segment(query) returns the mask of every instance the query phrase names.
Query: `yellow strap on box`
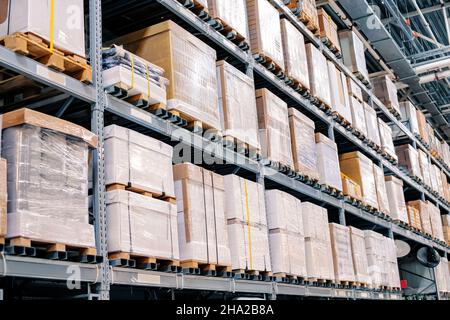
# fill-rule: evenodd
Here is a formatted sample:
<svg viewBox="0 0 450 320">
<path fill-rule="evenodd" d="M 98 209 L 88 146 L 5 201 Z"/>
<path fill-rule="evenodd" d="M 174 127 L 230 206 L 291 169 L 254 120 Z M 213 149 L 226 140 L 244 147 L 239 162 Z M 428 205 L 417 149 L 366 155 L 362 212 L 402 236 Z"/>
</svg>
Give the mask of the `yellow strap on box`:
<svg viewBox="0 0 450 320">
<path fill-rule="evenodd" d="M 249 258 L 250 266 L 250 270 L 253 270 L 253 266 L 252 247 L 251 229 L 250 222 L 250 211 L 249 206 L 248 189 L 247 182 L 245 179 L 244 181 L 245 195 L 246 215 L 248 231 L 249 252 Z"/>
<path fill-rule="evenodd" d="M 51 0 L 50 3 L 50 28 L 49 32 L 50 40 L 50 53 L 53 53 L 54 51 L 54 42 L 55 24 L 55 0 Z"/>
</svg>

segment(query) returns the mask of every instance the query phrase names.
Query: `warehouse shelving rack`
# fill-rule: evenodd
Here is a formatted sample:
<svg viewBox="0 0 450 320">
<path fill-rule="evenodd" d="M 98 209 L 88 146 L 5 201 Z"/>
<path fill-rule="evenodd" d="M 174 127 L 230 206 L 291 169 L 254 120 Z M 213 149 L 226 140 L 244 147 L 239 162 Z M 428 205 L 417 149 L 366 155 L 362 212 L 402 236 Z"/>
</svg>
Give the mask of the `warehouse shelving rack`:
<svg viewBox="0 0 450 320">
<path fill-rule="evenodd" d="M 93 85 L 86 85 L 67 76 L 53 71 L 28 58 L 12 52 L 0 46 L 0 65 L 57 90 L 61 94 L 44 100 L 32 103 L 28 106 L 40 110 L 47 104 L 59 103 L 57 110 L 47 111 L 60 116 L 66 112 L 77 119 L 90 119 L 91 130 L 99 136 L 99 144 L 93 158 L 93 212 L 98 253 L 103 256 L 103 263 L 96 265 L 90 265 L 0 254 L 0 276 L 56 281 L 67 281 L 74 274 L 72 268 L 77 267 L 76 279 L 87 285 L 87 293 L 78 297 L 93 299 L 109 299 L 111 291 L 117 286 L 127 286 L 149 288 L 167 288 L 175 291 L 191 290 L 237 294 L 258 294 L 270 299 L 282 296 L 314 297 L 352 299 L 402 299 L 399 292 L 377 292 L 366 290 L 342 289 L 209 277 L 110 267 L 107 257 L 106 216 L 104 168 L 103 130 L 106 122 L 119 122 L 172 144 L 181 140 L 195 151 L 210 154 L 225 161 L 224 165 L 209 166 L 218 173 L 236 173 L 262 183 L 267 188 L 279 188 L 302 199 L 324 205 L 334 213 L 341 224 L 354 222 L 394 238 L 404 239 L 433 247 L 446 256 L 450 253 L 450 248 L 367 212 L 286 175 L 272 170 L 258 162 L 229 151 L 224 152 L 223 146 L 207 140 L 105 93 L 103 87 L 101 68 L 101 51 L 104 28 L 102 20 L 113 14 L 112 8 L 102 11 L 102 0 L 89 0 L 89 21 L 90 61 L 93 68 Z M 333 139 L 367 155 L 377 164 L 382 166 L 387 174 L 393 174 L 402 179 L 408 188 L 423 199 L 428 199 L 438 205 L 443 213 L 450 214 L 450 207 L 407 176 L 404 172 L 383 158 L 320 110 L 255 61 L 251 54 L 243 51 L 175 0 L 133 1 L 117 1 L 103 0 L 103 4 L 131 7 L 137 3 L 143 10 L 148 5 L 158 5 L 165 15 L 175 18 L 198 36 L 219 50 L 220 54 L 254 78 L 257 86 L 267 86 L 292 106 L 312 117 L 319 124 L 319 129 Z M 268 0 L 303 33 L 307 40 L 313 43 L 348 76 L 353 78 L 369 97 L 372 105 L 382 118 L 393 123 L 408 137 L 415 147 L 428 151 L 350 71 L 299 21 L 280 0 Z M 443 169 L 442 164 L 432 160 Z M 88 104 L 90 111 L 85 110 Z M 446 173 L 450 177 L 448 167 Z"/>
</svg>

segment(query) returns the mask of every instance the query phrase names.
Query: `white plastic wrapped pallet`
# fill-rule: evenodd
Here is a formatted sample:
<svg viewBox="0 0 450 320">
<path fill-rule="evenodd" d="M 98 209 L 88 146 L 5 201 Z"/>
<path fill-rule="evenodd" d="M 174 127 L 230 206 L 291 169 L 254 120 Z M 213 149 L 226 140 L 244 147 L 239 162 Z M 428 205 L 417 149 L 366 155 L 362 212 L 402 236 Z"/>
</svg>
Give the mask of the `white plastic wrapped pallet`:
<svg viewBox="0 0 450 320">
<path fill-rule="evenodd" d="M 119 184 L 132 187 L 141 190 L 169 197 L 175 197 L 174 190 L 172 167 L 172 160 L 173 148 L 162 142 L 129 129 L 115 125 L 112 125 L 105 128 L 105 175 L 106 185 Z"/>
<path fill-rule="evenodd" d="M 176 205 L 174 204 L 124 190 L 115 190 L 106 193 L 108 237 L 108 252 L 113 253 L 120 252 L 129 253 L 133 255 L 163 259 L 179 260 L 179 251 L 177 225 L 177 218 Z"/>
<path fill-rule="evenodd" d="M 307 56 L 310 85 L 311 94 L 322 102 L 326 104 L 331 107 L 332 103 L 331 98 L 331 91 L 329 83 L 329 78 L 328 71 L 327 60 L 323 54 L 311 43 L 306 44 L 306 50 Z"/>
<path fill-rule="evenodd" d="M 355 281 L 366 284 L 370 283 L 370 279 L 368 267 L 367 255 L 364 236 L 364 231 L 358 229 L 354 227 L 350 226 L 349 228 L 350 236 L 351 249 L 354 271 L 355 277 Z"/>
<path fill-rule="evenodd" d="M 374 164 L 373 163 L 375 181 L 378 201 L 378 207 L 380 211 L 388 215 L 390 215 L 389 201 L 386 188 L 384 172 L 382 168 Z"/>
<path fill-rule="evenodd" d="M 403 189 L 403 181 L 393 176 L 386 176 L 385 179 L 386 183 L 386 187 L 389 201 L 390 215 L 393 220 L 397 220 L 402 221 L 408 224 L 408 216 L 407 211 Z"/>
<path fill-rule="evenodd" d="M 369 139 L 378 146 L 381 146 L 381 140 L 379 131 L 378 126 L 377 114 L 374 108 L 373 108 L 368 104 L 364 102 L 363 105 L 365 113 L 365 117 L 367 130 L 368 139 Z"/>
<path fill-rule="evenodd" d="M 439 208 L 429 201 L 427 201 L 428 212 L 430 217 L 431 227 L 433 236 L 438 239 L 442 241 L 445 241 L 443 233 L 443 229 L 441 217 L 440 210 Z"/>
<path fill-rule="evenodd" d="M 422 179 L 422 173 L 420 169 L 419 159 L 419 155 L 417 150 L 413 148 L 413 146 L 407 144 L 395 147 L 396 153 L 398 157 L 399 162 L 399 166 L 407 169 L 410 174 L 421 179 Z"/>
<path fill-rule="evenodd" d="M 271 263 L 269 251 L 267 222 L 264 195 L 264 188 L 260 184 L 247 180 L 235 175 L 229 175 L 224 177 L 225 189 L 225 210 L 228 221 L 228 236 L 230 244 L 231 260 L 233 270 L 248 270 L 271 271 Z"/>
<path fill-rule="evenodd" d="M 331 105 L 332 111 L 337 113 L 346 120 L 351 122 L 351 111 L 349 103 L 349 99 L 345 76 L 340 72 L 332 61 L 327 61 L 328 73 L 329 77 L 331 100 Z"/>
<path fill-rule="evenodd" d="M 354 73 L 359 73 L 368 80 L 369 77 L 366 64 L 365 54 L 365 50 L 364 46 L 362 42 L 355 33 L 351 30 L 347 30 L 339 32 L 339 38 L 341 46 L 343 57 L 344 64 Z"/>
<path fill-rule="evenodd" d="M 282 273 L 290 275 L 300 276 L 306 278 L 306 269 L 305 248 L 303 227 L 302 210 L 301 201 L 291 195 L 278 190 L 265 191 L 266 208 L 269 233 L 269 242 L 273 274 Z"/>
<path fill-rule="evenodd" d="M 431 187 L 431 180 L 430 165 L 429 160 L 426 153 L 422 150 L 418 148 L 419 162 L 419 163 L 423 180 L 426 185 Z"/>
<path fill-rule="evenodd" d="M 383 255 L 383 252 L 385 252 L 384 243 L 384 238 L 381 234 L 368 230 L 364 230 L 365 245 L 367 254 L 369 277 L 370 275 L 371 284 L 375 289 L 383 285 L 383 281 L 385 278 L 385 267 Z"/>
<path fill-rule="evenodd" d="M 5 18 L 0 20 L 0 38 L 18 32 L 34 34 L 53 44 L 56 49 L 85 57 L 84 0 L 60 0 L 56 1 L 46 0 L 4 0 L 0 5 L 0 16 Z M 54 5 L 53 11 L 50 9 Z"/>
<path fill-rule="evenodd" d="M 388 109 L 392 109 L 400 113 L 401 113 L 399 102 L 397 94 L 397 89 L 395 85 L 391 79 L 386 75 L 376 77 L 371 80 L 374 88 L 373 89 L 374 93 L 378 98 Z"/>
<path fill-rule="evenodd" d="M 328 225 L 328 214 L 326 209 L 308 202 L 302 202 L 302 210 L 304 230 L 307 272 L 308 278 L 313 278 L 327 280 L 334 280 L 334 270 L 330 235 Z"/>
<path fill-rule="evenodd" d="M 362 103 L 357 99 L 353 96 L 351 98 L 350 96 L 350 101 L 352 117 L 352 124 L 354 128 L 358 130 L 367 137 L 368 132 L 367 131 L 367 126 L 365 116 L 365 111 Z"/>
<path fill-rule="evenodd" d="M 307 59 L 304 38 L 301 32 L 286 19 L 281 19 L 281 27 L 283 46 L 285 69 L 287 75 L 300 83 L 305 88 L 309 89 L 310 86 L 309 81 L 309 76 Z"/>
<path fill-rule="evenodd" d="M 446 257 L 440 257 L 441 259 L 440 263 L 438 265 L 435 269 L 436 279 L 437 291 L 443 293 L 450 292 L 449 281 L 450 275 L 448 261 Z"/>
<path fill-rule="evenodd" d="M 325 184 L 342 192 L 342 182 L 340 174 L 340 169 L 337 146 L 336 143 L 320 133 L 316 133 L 316 145 L 318 158 L 317 159 L 317 166 L 319 174 L 319 184 Z"/>
<path fill-rule="evenodd" d="M 397 158 L 393 141 L 392 129 L 384 121 L 379 118 L 378 119 L 378 124 L 380 135 L 381 144 L 382 150 L 395 159 L 397 159 Z"/>
<path fill-rule="evenodd" d="M 358 99 L 358 101 L 362 102 L 363 100 L 363 96 L 361 87 L 351 78 L 347 78 L 347 84 L 349 95 L 354 97 Z"/>
<path fill-rule="evenodd" d="M 400 102 L 400 109 L 402 118 L 400 119 L 404 122 L 408 121 L 408 126 L 410 130 L 414 135 L 418 135 L 420 134 L 417 116 L 417 112 L 416 109 L 413 104 L 409 101 L 402 101 L 404 102 Z"/>
<path fill-rule="evenodd" d="M 345 226 L 339 225 L 334 223 L 330 223 L 329 226 L 332 250 L 333 258 L 333 262 L 335 274 L 335 279 L 337 282 L 342 281 L 348 281 L 355 282 L 355 277 L 354 268 L 349 228 Z"/>
<path fill-rule="evenodd" d="M 246 0 L 229 0 L 225 1 L 221 0 L 208 0 L 208 8 L 210 16 L 221 21 L 226 24 L 229 28 L 233 28 L 237 33 L 246 39 L 248 39 L 248 28 L 247 19 L 246 4 Z"/>
</svg>

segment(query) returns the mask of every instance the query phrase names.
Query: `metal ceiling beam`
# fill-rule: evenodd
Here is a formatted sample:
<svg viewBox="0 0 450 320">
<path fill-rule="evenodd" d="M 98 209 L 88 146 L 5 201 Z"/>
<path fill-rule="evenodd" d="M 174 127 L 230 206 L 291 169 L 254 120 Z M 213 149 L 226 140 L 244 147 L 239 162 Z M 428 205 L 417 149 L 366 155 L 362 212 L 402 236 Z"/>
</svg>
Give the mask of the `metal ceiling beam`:
<svg viewBox="0 0 450 320">
<path fill-rule="evenodd" d="M 429 7 L 422 8 L 421 10 L 423 14 L 428 14 L 439 11 L 439 10 L 446 9 L 450 8 L 450 2 L 445 2 L 445 4 L 443 5 L 437 5 Z M 403 16 L 406 18 L 412 18 L 418 16 L 420 13 L 417 11 L 412 11 L 412 12 L 405 13 L 407 12 L 403 12 Z M 391 18 L 382 19 L 383 24 L 390 23 L 390 22 L 393 18 L 389 17 Z"/>
</svg>

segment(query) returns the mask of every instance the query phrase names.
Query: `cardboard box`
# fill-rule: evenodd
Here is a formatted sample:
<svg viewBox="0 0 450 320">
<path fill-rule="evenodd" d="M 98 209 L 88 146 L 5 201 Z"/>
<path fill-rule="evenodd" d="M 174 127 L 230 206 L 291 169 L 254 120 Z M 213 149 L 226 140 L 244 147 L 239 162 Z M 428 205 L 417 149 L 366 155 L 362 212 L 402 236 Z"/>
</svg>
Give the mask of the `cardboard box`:
<svg viewBox="0 0 450 320">
<path fill-rule="evenodd" d="M 419 132 L 420 136 L 426 144 L 430 144 L 430 140 L 427 127 L 427 121 L 425 115 L 420 110 L 416 110 L 416 113 L 418 122 Z"/>
<path fill-rule="evenodd" d="M 310 85 L 311 95 L 318 99 L 323 103 L 331 107 L 332 103 L 331 98 L 331 91 L 329 83 L 329 78 L 328 71 L 327 60 L 323 54 L 311 43 L 306 44 L 306 50 L 307 56 Z"/>
<path fill-rule="evenodd" d="M 431 222 L 430 213 L 427 203 L 420 200 L 415 200 L 417 201 L 411 201 L 407 203 L 408 206 L 418 211 L 420 216 L 420 222 L 422 229 L 421 229 L 424 233 L 432 235 L 433 233 Z"/>
<path fill-rule="evenodd" d="M 172 162 L 173 148 L 162 142 L 129 129 L 115 125 L 112 125 L 105 128 L 105 181 L 106 185 L 119 184 L 158 195 L 163 195 L 169 197 L 175 197 L 172 168 Z"/>
<path fill-rule="evenodd" d="M 249 39 L 248 32 L 248 25 L 246 7 L 246 0 L 230 0 L 226 1 L 218 0 L 207 0 L 209 15 L 215 19 L 219 19 L 222 23 L 230 28 L 234 29 L 239 35 L 246 39 Z"/>
<path fill-rule="evenodd" d="M 389 201 L 390 215 L 393 220 L 398 220 L 403 222 L 408 223 L 408 217 L 406 205 L 404 196 L 403 187 L 403 181 L 393 176 L 387 176 L 385 177 L 387 193 Z"/>
<path fill-rule="evenodd" d="M 398 160 L 397 156 L 395 152 L 395 149 L 393 141 L 392 130 L 389 125 L 387 125 L 384 121 L 379 118 L 378 119 L 378 123 L 382 150 L 395 159 Z"/>
<path fill-rule="evenodd" d="M 284 61 L 282 39 L 281 33 L 280 16 L 278 11 L 272 4 L 265 0 L 247 0 L 247 10 L 250 38 L 250 46 L 253 55 L 261 55 L 272 60 L 281 70 L 284 70 Z"/>
<path fill-rule="evenodd" d="M 317 180 L 319 179 L 319 175 L 317 167 L 317 152 L 315 140 L 315 125 L 313 121 L 294 108 L 289 108 L 289 121 L 291 137 L 292 151 L 295 170 L 301 174 Z"/>
<path fill-rule="evenodd" d="M 320 36 L 322 39 L 325 38 L 329 41 L 331 45 L 337 48 L 337 50 L 341 51 L 338 33 L 337 29 L 338 29 L 336 24 L 323 8 L 321 8 L 317 10 L 317 11 L 319 22 Z"/>
<path fill-rule="evenodd" d="M 397 89 L 395 85 L 391 79 L 386 75 L 373 78 L 371 81 L 373 85 L 373 89 L 374 93 L 383 104 L 389 109 L 394 110 L 400 114 L 401 112 L 398 98 L 397 93 Z"/>
<path fill-rule="evenodd" d="M 332 111 L 337 113 L 347 121 L 352 122 L 351 110 L 350 105 L 350 100 L 347 88 L 345 75 L 339 71 L 333 62 L 327 61 L 328 70 L 330 86 L 331 100 L 331 105 Z"/>
<path fill-rule="evenodd" d="M 351 72 L 360 74 L 368 81 L 369 77 L 366 64 L 364 44 L 352 30 L 345 30 L 339 32 L 339 36 L 343 57 L 343 61 L 345 65 L 349 68 Z"/>
<path fill-rule="evenodd" d="M 222 61 L 217 63 L 217 73 L 219 85 L 219 104 L 221 119 L 221 127 L 223 131 L 223 136 L 236 138 L 238 141 L 246 143 L 259 150 L 260 146 L 258 134 L 259 134 L 257 111 L 255 97 L 254 81 L 250 78 L 226 62 Z"/>
<path fill-rule="evenodd" d="M 381 146 L 381 140 L 378 127 L 378 119 L 376 110 L 373 108 L 368 104 L 364 102 L 363 105 L 365 116 L 367 132 L 367 137 L 374 143 L 378 146 Z"/>
<path fill-rule="evenodd" d="M 354 97 L 359 101 L 362 103 L 363 101 L 363 96 L 361 87 L 351 78 L 349 78 L 351 77 L 347 78 L 347 84 L 349 95 Z"/>
<path fill-rule="evenodd" d="M 434 237 L 442 241 L 445 241 L 443 232 L 443 228 L 441 218 L 440 209 L 434 205 L 434 204 L 429 201 L 427 201 L 428 212 L 429 212 L 431 224 L 432 233 Z"/>
<path fill-rule="evenodd" d="M 217 93 L 216 56 L 216 51 L 172 21 L 166 21 L 113 40 L 115 44 L 124 45 L 125 49 L 163 68 L 170 83 L 167 89 L 168 110 L 174 110 L 182 113 L 187 120 L 197 120 L 203 123 L 204 128 L 220 129 L 220 119 Z"/>
<path fill-rule="evenodd" d="M 399 166 L 403 167 L 408 170 L 411 175 L 420 178 L 422 181 L 422 173 L 420 168 L 419 157 L 418 151 L 408 144 L 395 147 L 395 150 L 398 157 Z"/>
<path fill-rule="evenodd" d="M 390 215 L 389 201 L 386 188 L 384 172 L 381 168 L 374 164 L 373 166 L 374 170 L 374 174 L 376 186 L 377 194 L 379 209 L 382 212 L 388 215 Z"/>
<path fill-rule="evenodd" d="M 418 148 L 419 162 L 419 163 L 423 180 L 426 185 L 431 187 L 431 175 L 430 170 L 431 172 L 429 160 L 427 155 L 423 150 L 419 149 Z"/>
<path fill-rule="evenodd" d="M 341 173 L 341 177 L 343 186 L 343 192 L 345 196 L 349 196 L 358 200 L 363 201 L 363 197 L 360 185 L 351 179 L 347 176 L 345 174 Z"/>
<path fill-rule="evenodd" d="M 316 145 L 318 158 L 317 162 L 317 166 L 319 174 L 319 184 L 325 184 L 342 192 L 342 182 L 340 176 L 340 168 L 337 147 L 336 143 L 320 133 L 316 133 L 315 137 L 316 139 Z"/>
<path fill-rule="evenodd" d="M 337 282 L 342 281 L 349 281 L 353 282 L 356 281 L 355 277 L 353 260 L 352 253 L 350 234 L 349 228 L 345 226 L 339 225 L 334 223 L 330 223 L 329 225 L 331 242 L 332 248 L 334 271 L 335 271 L 335 279 Z"/>
<path fill-rule="evenodd" d="M 361 188 L 362 193 L 363 197 L 363 202 L 377 209 L 379 208 L 378 204 L 377 191 L 375 181 L 373 164 L 371 160 L 359 152 L 353 152 L 349 153 L 339 155 L 340 166 L 341 172 L 357 183 Z"/>
<path fill-rule="evenodd" d="M 0 37 L 2 38 L 9 34 L 13 34 L 18 32 L 34 34 L 49 42 L 53 39 L 55 48 L 62 51 L 85 57 L 84 1 L 80 0 L 62 0 L 54 1 L 54 15 L 51 17 L 51 0 L 3 0 L 0 5 Z M 54 25 L 54 34 L 51 35 L 50 25 Z"/>
<path fill-rule="evenodd" d="M 355 281 L 367 284 L 371 282 L 368 267 L 367 254 L 365 244 L 364 235 L 364 231 L 358 229 L 354 227 L 349 227 L 350 238 L 351 250 L 353 264 L 355 277 Z"/>
<path fill-rule="evenodd" d="M 179 243 L 181 261 L 191 261 L 222 266 L 231 266 L 231 259 L 227 231 L 227 220 L 225 214 L 225 194 L 223 177 L 212 172 L 192 164 L 178 164 L 173 167 L 175 186 L 175 192 L 177 200 L 178 239 Z"/>
<path fill-rule="evenodd" d="M 409 206 L 407 203 L 407 208 L 409 224 L 414 228 L 419 229 L 417 230 L 422 230 L 421 219 L 419 210 L 414 207 L 415 206 Z"/>
<path fill-rule="evenodd" d="M 260 89 L 256 91 L 256 101 L 259 129 L 259 134 L 262 150 L 263 157 L 272 161 L 278 162 L 291 168 L 293 168 L 293 159 L 291 147 L 291 142 L 289 124 L 288 111 L 287 104 L 267 89 Z"/>
<path fill-rule="evenodd" d="M 178 260 L 179 254 L 176 205 L 174 204 L 124 190 L 115 190 L 106 193 L 108 237 L 108 250 L 110 253 L 121 252 L 147 257 Z"/>
<path fill-rule="evenodd" d="M 286 19 L 281 19 L 281 28 L 283 47 L 285 67 L 285 73 L 296 81 L 298 81 L 303 88 L 309 89 L 310 87 L 307 57 L 304 38 L 301 32 Z"/>
<path fill-rule="evenodd" d="M 408 126 L 410 130 L 414 135 L 418 135 L 420 134 L 418 121 L 417 115 L 417 111 L 414 105 L 409 101 L 402 101 L 404 102 L 400 102 L 400 112 L 402 117 L 401 120 L 403 122 L 408 122 Z"/>
<path fill-rule="evenodd" d="M 352 118 L 352 127 L 359 131 L 366 136 L 368 135 L 366 120 L 365 115 L 365 111 L 363 105 L 358 99 L 353 96 L 351 97 L 350 98 L 350 102 Z"/>
</svg>

